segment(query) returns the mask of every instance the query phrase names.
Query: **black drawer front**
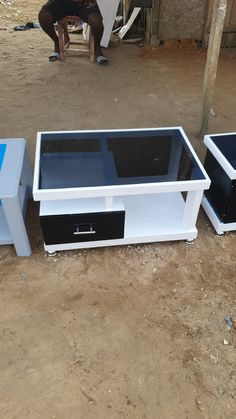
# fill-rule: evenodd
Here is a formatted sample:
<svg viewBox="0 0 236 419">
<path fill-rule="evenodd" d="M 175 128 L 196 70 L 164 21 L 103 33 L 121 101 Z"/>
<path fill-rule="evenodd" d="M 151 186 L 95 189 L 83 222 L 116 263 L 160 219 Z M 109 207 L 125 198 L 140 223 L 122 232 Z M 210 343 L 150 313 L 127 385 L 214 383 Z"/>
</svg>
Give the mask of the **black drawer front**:
<svg viewBox="0 0 236 419">
<path fill-rule="evenodd" d="M 45 245 L 81 242 L 115 239 L 124 238 L 124 229 L 125 211 L 115 211 L 113 212 L 92 213 L 84 214 L 40 216 L 40 220 L 44 238 Z"/>
</svg>

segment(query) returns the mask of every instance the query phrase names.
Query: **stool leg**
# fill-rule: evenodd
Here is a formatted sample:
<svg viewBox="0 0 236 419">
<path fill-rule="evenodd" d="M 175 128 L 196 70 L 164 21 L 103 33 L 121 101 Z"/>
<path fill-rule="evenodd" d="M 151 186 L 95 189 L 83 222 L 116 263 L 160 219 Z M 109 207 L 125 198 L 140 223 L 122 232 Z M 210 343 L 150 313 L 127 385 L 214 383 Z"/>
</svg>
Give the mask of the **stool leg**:
<svg viewBox="0 0 236 419">
<path fill-rule="evenodd" d="M 64 38 L 62 22 L 60 21 L 58 21 L 58 32 L 59 46 L 59 50 L 60 60 L 64 61 L 63 60 L 65 59 L 64 44 Z"/>
<path fill-rule="evenodd" d="M 90 60 L 91 63 L 94 63 L 95 59 L 94 44 L 95 46 L 94 40 L 94 36 L 93 36 L 91 28 L 89 28 L 89 41 L 88 45 Z"/>
</svg>

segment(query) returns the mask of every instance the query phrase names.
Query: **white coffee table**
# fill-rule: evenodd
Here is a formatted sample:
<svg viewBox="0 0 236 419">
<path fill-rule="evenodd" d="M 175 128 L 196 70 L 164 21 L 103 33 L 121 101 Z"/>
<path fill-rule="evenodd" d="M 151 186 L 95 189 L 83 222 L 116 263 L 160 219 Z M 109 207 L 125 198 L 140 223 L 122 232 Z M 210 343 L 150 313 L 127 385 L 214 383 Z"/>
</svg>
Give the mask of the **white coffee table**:
<svg viewBox="0 0 236 419">
<path fill-rule="evenodd" d="M 82 248 L 175 240 L 193 241 L 197 236 L 196 222 L 204 190 L 209 188 L 210 181 L 182 128 L 164 128 L 100 131 L 45 132 L 38 133 L 35 164 L 33 195 L 35 200 L 40 202 L 40 218 L 44 239 L 45 250 L 49 252 Z"/>
</svg>

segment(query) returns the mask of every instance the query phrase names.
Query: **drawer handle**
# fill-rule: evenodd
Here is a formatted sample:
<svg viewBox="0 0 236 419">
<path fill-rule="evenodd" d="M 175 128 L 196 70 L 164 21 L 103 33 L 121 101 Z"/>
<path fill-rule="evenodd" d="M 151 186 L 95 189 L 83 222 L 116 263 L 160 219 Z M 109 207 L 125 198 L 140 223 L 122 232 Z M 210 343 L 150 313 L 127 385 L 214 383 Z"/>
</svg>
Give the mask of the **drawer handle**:
<svg viewBox="0 0 236 419">
<path fill-rule="evenodd" d="M 96 230 L 93 230 L 93 228 L 92 224 L 88 225 L 85 225 L 89 227 L 88 228 L 87 230 L 82 230 L 82 231 L 80 230 L 81 226 L 77 225 L 76 226 L 76 231 L 73 232 L 73 235 L 89 235 L 87 234 L 91 235 L 96 234 Z M 83 227 L 85 227 L 84 225 Z"/>
</svg>

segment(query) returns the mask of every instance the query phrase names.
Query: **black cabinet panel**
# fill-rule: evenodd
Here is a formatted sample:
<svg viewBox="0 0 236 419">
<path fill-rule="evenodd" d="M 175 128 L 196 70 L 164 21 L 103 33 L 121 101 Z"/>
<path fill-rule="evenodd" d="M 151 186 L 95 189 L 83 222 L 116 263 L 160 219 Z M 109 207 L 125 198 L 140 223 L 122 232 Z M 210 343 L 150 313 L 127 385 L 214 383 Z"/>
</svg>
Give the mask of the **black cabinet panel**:
<svg viewBox="0 0 236 419">
<path fill-rule="evenodd" d="M 124 237 L 124 231 L 125 211 L 115 211 L 111 212 L 92 213 L 84 214 L 58 215 L 45 216 L 41 216 L 40 219 L 42 229 L 45 243 L 47 245 L 82 242 L 102 240 L 117 239 Z"/>
<path fill-rule="evenodd" d="M 205 168 L 211 180 L 211 185 L 209 190 L 205 191 L 205 195 L 210 204 L 214 210 L 218 217 L 223 223 L 227 223 L 236 222 L 236 180 L 231 180 L 219 163 L 208 149 L 205 162 Z"/>
</svg>

